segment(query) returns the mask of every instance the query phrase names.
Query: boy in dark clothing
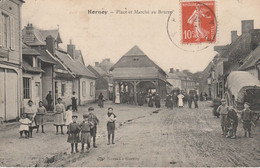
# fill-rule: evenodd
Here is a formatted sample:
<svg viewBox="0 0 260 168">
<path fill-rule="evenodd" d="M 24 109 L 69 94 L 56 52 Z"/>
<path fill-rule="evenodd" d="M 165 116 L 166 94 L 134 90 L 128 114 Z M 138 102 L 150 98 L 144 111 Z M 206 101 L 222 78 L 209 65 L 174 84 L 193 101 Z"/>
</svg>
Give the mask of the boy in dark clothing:
<svg viewBox="0 0 260 168">
<path fill-rule="evenodd" d="M 87 144 L 87 151 L 88 153 L 90 148 L 91 134 L 91 128 L 93 128 L 93 122 L 92 124 L 89 120 L 89 116 L 88 114 L 84 114 L 83 117 L 84 120 L 82 124 L 80 124 L 81 130 L 81 139 L 82 147 L 81 151 L 83 154 L 84 150 L 84 144 Z"/>
<path fill-rule="evenodd" d="M 94 109 L 93 107 L 89 107 L 88 109 L 89 115 L 88 113 L 88 118 L 89 122 L 93 124 L 93 126 L 90 130 L 91 135 L 93 138 L 93 147 L 96 148 L 97 148 L 96 144 L 96 140 L 97 126 L 99 123 L 99 121 L 97 117 L 95 117 L 97 116 L 93 114 Z"/>
<path fill-rule="evenodd" d="M 242 111 L 241 118 L 243 125 L 243 129 L 244 127 L 245 135 L 243 136 L 247 137 L 247 133 L 248 131 L 248 135 L 251 139 L 252 138 L 251 133 L 251 128 L 253 116 L 253 112 L 248 108 L 250 107 L 249 103 L 245 102 L 244 105 L 244 110 Z"/>
<path fill-rule="evenodd" d="M 78 142 L 80 142 L 79 135 L 80 129 L 80 125 L 77 123 L 76 122 L 78 116 L 77 115 L 73 115 L 72 118 L 73 122 L 69 124 L 68 129 L 68 137 L 67 142 L 71 143 L 71 153 L 74 153 L 74 143 L 75 145 L 75 151 L 78 152 Z"/>
<path fill-rule="evenodd" d="M 230 137 L 233 139 L 237 138 L 236 137 L 236 133 L 238 124 L 238 117 L 236 112 L 233 107 L 229 107 L 228 110 L 227 118 L 228 128 L 230 135 L 228 136 L 227 134 L 226 137 L 232 136 Z"/>
</svg>

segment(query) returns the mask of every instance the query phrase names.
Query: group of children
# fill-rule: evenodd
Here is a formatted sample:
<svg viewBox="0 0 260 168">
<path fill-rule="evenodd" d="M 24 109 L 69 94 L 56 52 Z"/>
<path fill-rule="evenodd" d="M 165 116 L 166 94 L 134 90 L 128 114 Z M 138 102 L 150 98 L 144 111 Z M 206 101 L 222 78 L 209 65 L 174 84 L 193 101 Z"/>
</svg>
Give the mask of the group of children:
<svg viewBox="0 0 260 168">
<path fill-rule="evenodd" d="M 253 115 L 254 115 L 253 111 L 250 110 L 250 104 L 246 102 L 244 104 L 244 108 L 242 111 L 238 111 L 233 108 L 234 107 L 228 106 L 226 104 L 226 100 L 224 99 L 221 100 L 221 105 L 218 107 L 217 112 L 219 114 L 221 122 L 222 134 L 223 135 L 227 137 L 227 138 L 230 137 L 233 139 L 237 138 L 236 134 L 238 125 L 238 117 L 237 113 L 241 113 L 241 120 L 243 124 L 243 128 L 245 132 L 244 137 L 248 137 L 252 138 L 251 131 L 251 127 L 253 123 Z"/>
<path fill-rule="evenodd" d="M 77 120 L 78 116 L 76 115 L 72 115 L 72 118 L 73 122 L 69 124 L 68 129 L 68 137 L 67 142 L 71 144 L 71 153 L 75 152 L 74 151 L 74 145 L 75 147 L 75 151 L 78 152 L 78 143 L 82 143 L 81 151 L 83 154 L 84 150 L 84 145 L 87 144 L 87 152 L 89 152 L 91 140 L 91 136 L 93 139 L 93 147 L 96 148 L 96 139 L 97 125 L 99 122 L 98 118 L 91 112 L 95 110 L 93 109 L 95 108 L 92 107 L 88 108 L 89 114 L 84 114 L 83 117 L 83 122 L 81 123 L 77 123 Z M 115 126 L 116 116 L 113 112 L 113 108 L 108 108 L 107 121 L 108 141 L 108 145 L 110 145 L 110 138 L 112 134 L 112 144 L 115 144 L 114 140 L 115 130 Z"/>
<path fill-rule="evenodd" d="M 61 126 L 61 134 L 63 134 L 63 126 L 67 126 L 67 133 L 68 135 L 67 142 L 71 144 L 71 153 L 74 153 L 74 148 L 77 153 L 78 151 L 78 143 L 82 143 L 82 147 L 81 151 L 84 152 L 84 145 L 87 144 L 87 153 L 90 148 L 91 138 L 93 138 L 93 148 L 97 148 L 96 144 L 96 140 L 97 126 L 99 123 L 99 121 L 95 114 L 93 114 L 94 108 L 89 106 L 88 110 L 88 114 L 83 114 L 83 122 L 79 123 L 77 122 L 78 114 L 73 114 L 71 105 L 67 106 L 66 111 L 62 103 L 62 99 L 58 98 L 58 102 L 55 107 L 56 107 L 56 112 L 53 114 L 55 115 L 54 124 L 56 127 L 56 136 L 58 133 L 58 127 Z M 36 109 L 33 105 L 33 103 L 30 99 L 28 102 L 28 107 L 26 107 L 24 112 L 21 117 L 19 121 L 21 125 L 19 129 L 20 133 L 20 138 L 22 138 L 24 133 L 26 138 L 32 137 L 32 132 L 34 128 L 37 128 L 37 133 L 41 124 L 42 128 L 42 132 L 44 133 L 44 124 L 45 124 L 43 116 L 46 114 L 46 110 L 42 102 L 39 103 L 39 107 Z M 112 144 L 115 144 L 114 140 L 115 134 L 115 126 L 116 116 L 113 112 L 113 108 L 108 108 L 107 119 L 108 143 L 109 146 L 112 134 Z"/>
<path fill-rule="evenodd" d="M 33 129 L 37 129 L 37 134 L 39 130 L 39 128 L 41 125 L 42 133 L 46 133 L 44 131 L 44 127 L 45 123 L 43 117 L 45 115 L 46 111 L 45 106 L 44 108 L 43 103 L 41 100 L 39 103 L 39 107 L 37 108 L 36 109 L 33 105 L 33 101 L 31 100 L 28 101 L 28 105 L 24 110 L 24 112 L 21 117 L 19 121 L 21 124 L 19 129 L 20 133 L 20 138 L 22 138 L 24 133 L 26 139 L 31 138 L 32 138 L 32 135 Z"/>
</svg>

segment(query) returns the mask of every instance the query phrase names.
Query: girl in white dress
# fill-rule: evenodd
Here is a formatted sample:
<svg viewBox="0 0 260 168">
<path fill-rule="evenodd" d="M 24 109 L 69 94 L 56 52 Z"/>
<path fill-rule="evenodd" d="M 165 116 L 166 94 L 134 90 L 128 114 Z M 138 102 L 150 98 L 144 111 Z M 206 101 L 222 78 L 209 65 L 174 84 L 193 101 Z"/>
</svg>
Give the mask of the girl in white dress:
<svg viewBox="0 0 260 168">
<path fill-rule="evenodd" d="M 65 114 L 65 124 L 67 127 L 68 129 L 69 124 L 73 122 L 72 117 L 73 114 L 72 109 L 72 105 L 68 105 L 70 106 L 67 106 Z"/>
<path fill-rule="evenodd" d="M 180 108 L 181 107 L 182 109 L 183 105 L 183 100 L 184 96 L 181 92 L 177 97 L 178 97 L 178 107 Z"/>
</svg>

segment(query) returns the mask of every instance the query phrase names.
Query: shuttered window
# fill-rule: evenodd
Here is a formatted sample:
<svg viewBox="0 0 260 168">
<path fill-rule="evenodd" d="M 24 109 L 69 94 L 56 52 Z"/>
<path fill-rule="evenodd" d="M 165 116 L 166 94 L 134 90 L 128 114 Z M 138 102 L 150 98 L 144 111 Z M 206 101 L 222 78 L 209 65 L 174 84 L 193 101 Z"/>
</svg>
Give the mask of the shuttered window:
<svg viewBox="0 0 260 168">
<path fill-rule="evenodd" d="M 10 23 L 9 21 L 10 25 L 10 49 L 14 50 L 15 46 L 14 48 L 15 44 L 15 25 L 14 18 L 10 16 L 9 19 L 10 17 Z"/>
<path fill-rule="evenodd" d="M 2 21 L 3 21 L 2 25 L 3 23 L 2 30 L 3 28 L 2 33 L 2 45 L 4 48 L 8 48 L 8 40 L 9 42 L 8 38 L 9 24 L 9 20 L 7 15 L 3 14 L 2 15 Z"/>
<path fill-rule="evenodd" d="M 61 84 L 61 96 L 65 96 L 66 88 L 66 84 Z"/>
<path fill-rule="evenodd" d="M 86 97 L 86 82 L 84 80 L 82 83 L 82 96 L 85 97 Z"/>
<path fill-rule="evenodd" d="M 31 97 L 31 79 L 29 78 L 24 77 L 23 80 L 23 87 L 24 99 L 30 99 Z"/>
<path fill-rule="evenodd" d="M 94 86 L 92 81 L 90 84 L 90 96 L 93 96 L 94 94 Z"/>
<path fill-rule="evenodd" d="M 1 16 L 0 14 L 0 47 L 4 46 L 3 45 L 3 15 L 1 11 L 0 12 Z"/>
</svg>

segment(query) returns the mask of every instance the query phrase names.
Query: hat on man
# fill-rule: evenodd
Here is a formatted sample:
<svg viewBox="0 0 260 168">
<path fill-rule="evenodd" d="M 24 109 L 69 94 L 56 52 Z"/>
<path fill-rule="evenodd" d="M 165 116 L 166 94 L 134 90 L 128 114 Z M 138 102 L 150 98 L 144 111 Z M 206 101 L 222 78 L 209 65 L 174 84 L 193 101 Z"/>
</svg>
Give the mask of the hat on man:
<svg viewBox="0 0 260 168">
<path fill-rule="evenodd" d="M 90 116 L 88 114 L 84 114 L 83 117 L 84 118 L 88 118 Z"/>
<path fill-rule="evenodd" d="M 89 111 L 94 111 L 94 108 L 93 107 L 89 107 L 88 110 Z"/>
<path fill-rule="evenodd" d="M 221 102 L 226 102 L 226 99 L 221 99 Z"/>
<path fill-rule="evenodd" d="M 62 98 L 60 97 L 56 100 L 62 100 Z"/>
</svg>

